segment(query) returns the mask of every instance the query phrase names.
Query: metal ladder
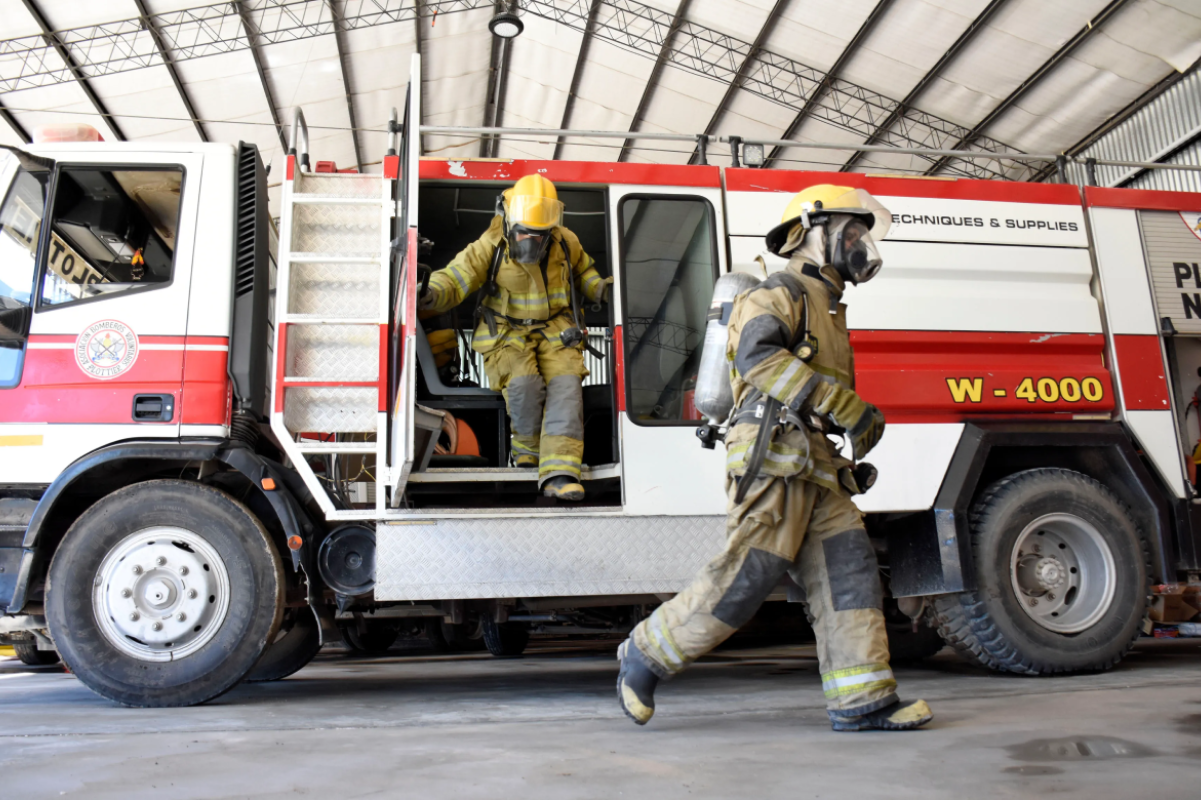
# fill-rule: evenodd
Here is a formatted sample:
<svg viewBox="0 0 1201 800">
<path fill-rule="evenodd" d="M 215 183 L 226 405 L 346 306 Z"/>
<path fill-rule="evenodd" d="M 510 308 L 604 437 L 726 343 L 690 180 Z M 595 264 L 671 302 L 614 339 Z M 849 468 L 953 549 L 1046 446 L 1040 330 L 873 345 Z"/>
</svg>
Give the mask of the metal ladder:
<svg viewBox="0 0 1201 800">
<path fill-rule="evenodd" d="M 308 171 L 308 136 L 302 113 L 296 109 L 281 201 L 280 245 L 277 265 L 275 374 L 271 426 L 283 449 L 330 520 L 377 518 L 384 509 L 387 456 L 388 304 L 391 225 L 396 212 L 393 179 L 378 174 L 318 173 Z M 333 475 L 318 476 L 307 459 L 320 454 L 337 467 L 349 457 L 374 457 L 373 468 L 365 464 L 375 490 L 375 509 L 338 509 L 325 488 Z"/>
</svg>

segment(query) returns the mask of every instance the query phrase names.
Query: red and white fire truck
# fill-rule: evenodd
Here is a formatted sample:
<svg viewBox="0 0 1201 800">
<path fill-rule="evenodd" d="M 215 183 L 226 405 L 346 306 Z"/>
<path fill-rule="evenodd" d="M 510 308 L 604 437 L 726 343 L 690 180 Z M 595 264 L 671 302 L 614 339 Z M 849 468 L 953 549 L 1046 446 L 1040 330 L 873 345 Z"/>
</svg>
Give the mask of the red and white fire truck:
<svg viewBox="0 0 1201 800">
<path fill-rule="evenodd" d="M 880 277 L 847 293 L 859 391 L 886 412 L 889 428 L 873 456 L 879 483 L 858 499 L 882 558 L 898 651 L 940 647 L 942 638 L 984 666 L 1032 674 L 1112 666 L 1149 625 L 1189 619 L 1201 565 L 1201 530 L 1193 464 L 1201 336 L 1201 195 L 967 180 L 648 164 L 420 159 L 417 136 L 404 136 L 379 175 L 310 170 L 304 143 L 285 162 L 278 229 L 268 215 L 266 172 L 253 145 L 61 142 L 9 153 L 0 163 L 0 635 L 31 648 L 56 649 L 79 679 L 107 698 L 137 706 L 202 703 L 244 680 L 276 679 L 297 670 L 341 631 L 358 644 L 385 641 L 398 625 L 421 624 L 454 647 L 481 637 L 494 653 L 520 653 L 532 631 L 620 632 L 684 585 L 724 543 L 723 452 L 699 447 L 692 393 L 714 281 L 725 272 L 776 270 L 784 263 L 764 253 L 763 237 L 796 191 L 821 182 L 866 188 L 894 214 Z M 414 306 L 425 263 L 439 268 L 486 227 L 501 189 L 530 172 L 552 179 L 567 207 L 566 222 L 615 285 L 611 305 L 584 309 L 593 347 L 585 389 L 585 503 L 568 505 L 539 498 L 533 471 L 510 467 L 504 400 L 487 386 L 462 342 L 473 325 L 469 308 L 452 320 L 419 320 Z M 424 327 L 451 331 L 452 347 L 435 354 Z M 405 119 L 421 119 L 413 96 Z"/>
</svg>

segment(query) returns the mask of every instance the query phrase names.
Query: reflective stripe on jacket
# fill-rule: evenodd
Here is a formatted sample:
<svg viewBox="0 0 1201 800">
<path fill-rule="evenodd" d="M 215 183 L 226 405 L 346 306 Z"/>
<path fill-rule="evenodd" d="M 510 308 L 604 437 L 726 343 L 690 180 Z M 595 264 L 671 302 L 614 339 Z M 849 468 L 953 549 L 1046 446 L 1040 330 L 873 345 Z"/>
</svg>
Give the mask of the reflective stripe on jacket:
<svg viewBox="0 0 1201 800">
<path fill-rule="evenodd" d="M 802 415 L 834 384 L 854 389 L 854 363 L 846 323 L 846 305 L 836 302 L 831 313 L 831 287 L 824 281 L 801 273 L 807 260 L 796 254 L 785 269 L 768 277 L 765 281 L 735 298 L 729 324 L 729 341 L 727 351 L 736 410 L 769 395 Z M 837 479 L 837 468 L 849 463 L 835 452 L 833 443 L 821 432 L 790 427 L 776 435 L 769 446 L 761 473 L 769 476 L 806 478 L 835 491 L 843 491 Z M 757 423 L 746 422 L 734 425 L 726 435 L 728 473 L 742 475 L 760 428 Z M 806 364 L 792 352 L 802 341 L 806 302 L 807 298 L 810 341 L 816 344 L 816 355 Z M 830 275 L 835 302 L 841 295 L 842 281 L 835 275 Z"/>
</svg>

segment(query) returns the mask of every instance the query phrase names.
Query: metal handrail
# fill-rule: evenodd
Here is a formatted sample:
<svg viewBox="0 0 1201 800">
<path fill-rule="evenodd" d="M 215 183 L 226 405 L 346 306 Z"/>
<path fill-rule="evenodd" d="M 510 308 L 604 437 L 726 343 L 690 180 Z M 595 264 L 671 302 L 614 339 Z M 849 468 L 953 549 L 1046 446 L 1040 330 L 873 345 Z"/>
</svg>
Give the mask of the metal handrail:
<svg viewBox="0 0 1201 800">
<path fill-rule="evenodd" d="M 737 139 L 742 145 L 757 144 L 771 147 L 891 153 L 926 156 L 947 156 L 963 159 L 982 159 L 1016 161 L 1041 161 L 1085 164 L 1091 159 L 1060 154 L 1026 153 L 1015 151 L 973 151 L 882 145 L 868 145 L 861 143 L 818 143 L 771 139 L 752 139 L 730 136 L 645 132 L 551 129 L 499 127 L 421 125 L 420 133 L 451 135 L 543 137 L 549 141 L 562 137 L 609 139 L 639 139 L 686 142 L 695 145 L 699 138 L 711 143 L 727 143 Z M 1091 161 L 1097 165 L 1153 169 L 1177 169 L 1187 171 L 1201 171 L 1201 165 L 1154 162 L 1138 162 L 1097 158 Z"/>
<path fill-rule="evenodd" d="M 297 147 L 298 133 L 301 144 L 298 161 L 302 172 L 310 172 L 309 152 L 309 139 L 306 121 L 302 109 L 298 106 L 293 109 L 293 117 L 290 131 L 288 155 L 293 156 L 298 155 Z"/>
</svg>

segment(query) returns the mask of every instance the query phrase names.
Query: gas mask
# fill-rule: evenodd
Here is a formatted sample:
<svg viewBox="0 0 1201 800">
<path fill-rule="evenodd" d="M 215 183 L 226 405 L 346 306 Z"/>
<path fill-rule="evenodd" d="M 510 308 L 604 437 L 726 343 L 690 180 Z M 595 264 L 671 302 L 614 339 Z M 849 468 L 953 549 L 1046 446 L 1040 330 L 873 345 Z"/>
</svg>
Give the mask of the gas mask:
<svg viewBox="0 0 1201 800">
<path fill-rule="evenodd" d="M 843 214 L 832 214 L 826 225 L 826 263 L 832 266 L 844 280 L 856 285 L 866 282 L 876 275 L 882 265 L 882 260 L 867 224 L 859 217 Z"/>
<path fill-rule="evenodd" d="M 536 231 L 528 229 L 521 225 L 513 225 L 508 232 L 508 254 L 511 259 L 521 264 L 539 264 L 545 255 L 552 237 L 550 231 L 546 230 Z"/>
</svg>

